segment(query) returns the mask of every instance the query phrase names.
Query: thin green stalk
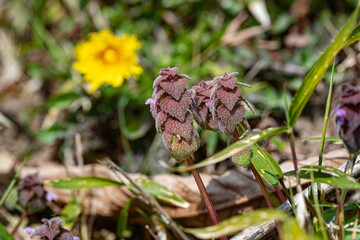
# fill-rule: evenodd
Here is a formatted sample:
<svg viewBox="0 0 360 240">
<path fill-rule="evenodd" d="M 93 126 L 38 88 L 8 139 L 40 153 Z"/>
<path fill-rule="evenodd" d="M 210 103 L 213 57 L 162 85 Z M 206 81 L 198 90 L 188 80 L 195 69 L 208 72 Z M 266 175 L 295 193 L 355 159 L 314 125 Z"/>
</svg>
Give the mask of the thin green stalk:
<svg viewBox="0 0 360 240">
<path fill-rule="evenodd" d="M 322 212 L 320 208 L 318 199 L 315 195 L 314 182 L 314 175 L 313 171 L 310 171 L 311 185 L 311 189 L 313 197 L 313 198 L 315 205 L 315 209 L 317 217 L 319 221 L 318 221 L 320 225 L 320 229 L 322 237 L 323 240 L 328 239 L 328 236 L 326 232 L 324 224 L 324 220 L 322 216 Z"/>
<path fill-rule="evenodd" d="M 334 71 L 335 65 L 335 60 L 333 63 L 332 69 L 331 78 L 328 95 L 327 98 L 325 113 L 324 118 L 322 133 L 321 140 L 319 157 L 318 164 L 320 166 L 322 165 L 323 155 L 325 139 L 326 131 L 327 126 L 330 112 L 331 100 L 332 100 L 333 84 Z M 319 171 L 321 171 L 320 168 Z"/>
<path fill-rule="evenodd" d="M 332 71 L 331 76 L 330 84 L 327 98 L 326 107 L 325 111 L 324 118 L 322 133 L 320 147 L 318 163 L 319 166 L 323 165 L 322 164 L 324 149 L 325 139 L 327 126 L 330 113 L 331 101 L 332 100 L 333 84 L 334 73 L 335 65 L 335 61 L 333 61 Z M 318 181 L 317 186 L 317 194 L 316 196 L 313 192 L 313 198 L 317 200 L 322 195 L 321 186 L 321 185 Z M 322 216 L 323 209 L 321 206 L 320 211 L 320 212 Z M 321 172 L 321 168 L 317 171 Z"/>
<path fill-rule="evenodd" d="M 28 159 L 29 158 L 24 158 L 20 166 L 12 180 L 7 188 L 5 192 L 2 196 L 0 200 L 0 209 L 4 203 L 12 190 L 16 182 L 23 167 L 26 163 Z"/>
</svg>

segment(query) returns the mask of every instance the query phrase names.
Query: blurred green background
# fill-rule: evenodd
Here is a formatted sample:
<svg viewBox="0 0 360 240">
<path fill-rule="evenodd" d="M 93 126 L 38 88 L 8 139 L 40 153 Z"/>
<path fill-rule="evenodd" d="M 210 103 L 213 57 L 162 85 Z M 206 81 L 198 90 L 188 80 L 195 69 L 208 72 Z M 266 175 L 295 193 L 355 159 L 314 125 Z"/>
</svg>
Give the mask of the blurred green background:
<svg viewBox="0 0 360 240">
<path fill-rule="evenodd" d="M 17 0 L 0 0 L 0 51 L 1 55 L 0 100 L 1 123 L 16 126 L 16 132 L 2 132 L 3 146 L 11 145 L 10 151 L 18 157 L 31 156 L 53 159 L 65 162 L 74 160 L 74 136 L 79 133 L 83 143 L 86 163 L 108 155 L 119 163 L 128 171 L 152 174 L 164 171 L 157 163 L 156 159 L 168 159 L 168 155 L 155 131 L 149 108 L 144 103 L 152 94 L 152 84 L 161 68 L 178 66 L 180 72 L 191 76 L 188 88 L 202 80 L 209 80 L 224 73 L 239 72 L 239 81 L 251 84 L 253 89 L 244 89 L 244 95 L 255 107 L 255 114 L 248 114 L 252 128 L 261 128 L 284 124 L 285 120 L 284 107 L 286 102 L 297 89 L 307 71 L 317 59 L 324 48 L 344 23 L 356 5 L 356 0 L 339 1 L 327 0 L 211 0 L 207 1 L 195 0 L 140 1 L 134 0 L 112 1 L 56 0 L 36 0 L 31 1 Z M 137 80 L 128 78 L 120 88 L 105 86 L 90 96 L 85 90 L 82 76 L 72 69 L 74 59 L 73 47 L 81 42 L 89 33 L 108 28 L 120 36 L 125 33 L 138 36 L 142 43 L 138 56 L 144 71 Z M 340 63 L 336 69 L 335 82 L 339 83 L 357 74 L 354 64 L 345 62 L 357 49 L 345 50 L 339 58 Z M 202 132 L 203 147 L 198 154 L 200 159 L 211 155 L 218 149 L 226 146 L 226 142 L 214 133 Z M 313 97 L 304 114 L 312 118 L 323 115 L 324 100 L 320 103 Z M 326 100 L 326 81 L 320 84 L 317 95 Z M 280 138 L 274 138 L 272 147 L 280 151 L 285 145 Z M 326 80 L 331 78 L 328 72 Z"/>
</svg>

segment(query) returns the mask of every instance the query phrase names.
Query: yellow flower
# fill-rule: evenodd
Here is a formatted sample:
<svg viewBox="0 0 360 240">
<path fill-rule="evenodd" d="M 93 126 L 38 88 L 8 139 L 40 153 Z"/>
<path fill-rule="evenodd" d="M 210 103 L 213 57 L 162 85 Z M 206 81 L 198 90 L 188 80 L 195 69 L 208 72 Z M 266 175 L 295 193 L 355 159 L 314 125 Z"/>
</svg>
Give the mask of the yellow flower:
<svg viewBox="0 0 360 240">
<path fill-rule="evenodd" d="M 74 50 L 77 60 L 73 65 L 73 68 L 84 75 L 84 80 L 90 83 L 90 92 L 93 92 L 103 84 L 106 83 L 114 87 L 118 87 L 122 85 L 124 80 L 132 76 L 136 77 L 142 73 L 143 69 L 138 63 L 136 52 L 140 47 L 142 45 L 135 35 L 130 36 L 125 34 L 120 37 L 115 36 L 110 30 L 106 29 L 96 33 L 89 34 L 89 40 L 83 42 L 74 48 Z"/>
</svg>

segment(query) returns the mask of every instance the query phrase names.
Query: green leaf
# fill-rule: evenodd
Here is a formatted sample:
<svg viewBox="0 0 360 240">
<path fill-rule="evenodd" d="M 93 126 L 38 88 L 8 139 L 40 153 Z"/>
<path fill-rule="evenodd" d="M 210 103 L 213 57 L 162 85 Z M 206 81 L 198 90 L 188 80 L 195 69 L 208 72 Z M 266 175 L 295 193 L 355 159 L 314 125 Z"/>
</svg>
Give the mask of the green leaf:
<svg viewBox="0 0 360 240">
<path fill-rule="evenodd" d="M 187 208 L 191 205 L 190 204 L 174 192 L 170 190 L 166 187 L 165 186 L 153 181 L 149 179 L 138 178 L 135 181 L 148 192 L 156 199 L 169 204 L 175 206 L 183 208 Z M 134 186 L 130 184 L 129 187 L 132 191 L 138 192 L 138 191 Z"/>
<path fill-rule="evenodd" d="M 252 147 L 252 153 L 253 153 L 251 161 L 256 169 L 259 173 L 269 184 L 274 185 L 274 186 L 278 184 L 278 179 L 283 177 L 283 174 L 281 169 L 279 165 L 275 159 L 266 151 L 264 150 L 256 144 L 255 143 Z"/>
<path fill-rule="evenodd" d="M 177 168 L 169 167 L 166 163 L 162 163 L 164 166 L 172 171 L 191 171 L 198 168 L 214 164 L 222 161 L 238 153 L 244 149 L 252 145 L 257 142 L 288 130 L 288 127 L 284 127 L 272 128 L 265 129 L 254 133 L 234 143 L 216 154 L 211 157 L 191 166 L 185 166 Z"/>
<path fill-rule="evenodd" d="M 64 207 L 63 208 L 61 212 L 60 217 L 65 223 L 63 227 L 63 228 L 70 229 L 72 228 L 75 221 L 79 216 L 81 213 L 81 206 L 75 201 L 77 200 L 73 200 L 70 202 Z"/>
<path fill-rule="evenodd" d="M 338 142 L 342 142 L 342 139 L 339 137 L 325 137 L 325 141 L 331 141 Z M 307 138 L 302 140 L 302 142 L 309 141 L 321 141 L 322 138 L 320 137 L 314 137 L 310 138 Z"/>
<path fill-rule="evenodd" d="M 59 110 L 65 109 L 69 107 L 73 102 L 79 98 L 79 95 L 75 93 L 72 92 L 70 93 L 61 94 L 47 101 L 47 106 L 51 108 L 55 108 Z"/>
<path fill-rule="evenodd" d="M 57 123 L 56 123 L 50 127 L 50 128 L 38 131 L 36 135 L 36 137 L 42 141 L 43 142 L 50 145 L 54 143 L 56 139 L 65 137 L 67 133 L 66 129 L 64 127 Z"/>
<path fill-rule="evenodd" d="M 328 185 L 340 188 L 347 189 L 351 189 L 353 190 L 360 189 L 360 184 L 357 180 L 341 171 L 335 168 L 334 168 L 327 166 L 305 166 L 301 167 L 299 172 L 300 174 L 300 178 L 311 180 L 310 171 L 312 171 L 314 176 L 314 181 L 317 182 L 328 184 Z M 284 174 L 286 176 L 295 176 L 295 175 L 294 171 L 291 171 Z M 321 170 L 331 172 L 329 173 L 315 171 L 313 170 L 318 170 L 320 169 Z"/>
<path fill-rule="evenodd" d="M 299 225 L 297 221 L 293 218 L 289 218 L 288 220 L 283 222 L 282 229 L 283 239 L 301 240 L 305 240 L 309 239 L 307 235 L 304 231 Z"/>
<path fill-rule="evenodd" d="M 320 57 L 315 63 L 309 71 L 305 77 L 299 89 L 295 94 L 292 100 L 289 110 L 289 119 L 288 126 L 293 127 L 296 121 L 302 112 L 309 99 L 313 93 L 317 85 L 320 81 L 325 73 L 331 62 L 342 48 L 344 47 L 350 35 L 357 20 L 358 16 L 359 7 L 357 7 L 352 14 L 342 29 L 338 34 L 329 44 L 323 53 Z"/>
<path fill-rule="evenodd" d="M 7 230 L 0 221 L 0 239 L 3 240 L 15 240 L 14 238 Z"/>
<path fill-rule="evenodd" d="M 130 198 L 129 200 L 123 208 L 120 213 L 117 225 L 117 236 L 120 238 L 129 238 L 131 235 L 132 234 L 130 230 L 127 229 L 127 224 L 129 212 L 130 207 L 132 202 L 134 198 Z"/>
<path fill-rule="evenodd" d="M 46 184 L 50 186 L 55 188 L 72 190 L 89 189 L 105 187 L 112 186 L 122 186 L 125 184 L 124 183 L 105 178 L 93 177 L 74 177 L 72 178 L 68 178 L 49 181 L 45 181 L 44 184 Z"/>
<path fill-rule="evenodd" d="M 260 209 L 247 214 L 235 216 L 225 220 L 214 226 L 207 227 L 201 228 L 184 228 L 184 231 L 193 235 L 200 239 L 204 239 L 219 238 L 220 236 L 234 234 L 252 225 L 259 224 L 263 222 L 272 220 L 281 221 L 285 221 L 290 218 L 285 212 L 278 210 L 264 209 Z"/>
<path fill-rule="evenodd" d="M 360 24 L 356 26 L 353 30 L 348 38 L 347 43 L 346 41 L 345 46 L 348 46 L 357 41 L 360 39 Z"/>
</svg>

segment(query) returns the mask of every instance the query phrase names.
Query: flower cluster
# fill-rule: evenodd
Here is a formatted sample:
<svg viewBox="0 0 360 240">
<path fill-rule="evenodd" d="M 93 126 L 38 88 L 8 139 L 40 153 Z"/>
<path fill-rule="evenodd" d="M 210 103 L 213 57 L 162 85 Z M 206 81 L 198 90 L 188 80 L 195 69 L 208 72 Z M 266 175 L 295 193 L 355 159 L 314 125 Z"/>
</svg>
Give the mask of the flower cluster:
<svg viewBox="0 0 360 240">
<path fill-rule="evenodd" d="M 162 138 L 165 145 L 171 153 L 174 158 L 178 160 L 182 160 L 187 158 L 199 148 L 199 137 L 197 132 L 192 123 L 192 115 L 189 110 L 191 101 L 191 91 L 186 91 L 186 82 L 189 77 L 182 74 L 178 74 L 179 69 L 175 67 L 173 68 L 169 68 L 161 69 L 159 77 L 153 83 L 154 91 L 152 98 L 147 100 L 146 104 L 150 104 L 151 112 L 156 121 L 156 128 L 158 132 L 162 133 Z"/>
<path fill-rule="evenodd" d="M 209 110 L 210 102 L 210 96 L 212 91 L 213 85 L 213 81 L 201 81 L 199 85 L 192 88 L 195 92 L 192 97 L 191 109 L 194 115 L 194 119 L 199 125 L 202 129 L 210 130 L 215 131 L 219 131 L 217 121 L 216 119 L 212 117 L 212 115 Z"/>
<path fill-rule="evenodd" d="M 141 74 L 143 70 L 138 63 L 136 52 L 140 47 L 142 45 L 135 35 L 130 36 L 125 34 L 120 37 L 115 36 L 110 30 L 105 29 L 97 33 L 93 33 L 89 35 L 89 40 L 83 42 L 79 45 L 75 47 L 74 51 L 78 62 L 74 63 L 73 68 L 84 75 L 84 80 L 90 83 L 90 92 L 93 92 L 103 84 L 106 83 L 114 87 L 120 87 L 123 83 L 124 79 Z"/>
<path fill-rule="evenodd" d="M 344 144 L 350 153 L 358 153 L 360 150 L 360 87 L 352 87 L 344 84 L 342 93 L 337 97 L 340 97 L 340 102 L 335 113 L 336 113 L 336 120 L 338 132 L 344 143 Z"/>
<path fill-rule="evenodd" d="M 235 72 L 228 75 L 226 72 L 222 77 L 218 77 L 213 80 L 215 84 L 213 88 L 210 96 L 210 100 L 209 111 L 211 112 L 213 119 L 217 120 L 218 127 L 222 133 L 229 136 L 233 136 L 236 129 L 239 123 L 245 119 L 245 115 L 246 111 L 245 104 L 252 110 L 246 99 L 241 96 L 241 90 L 238 86 L 252 87 L 246 84 L 237 82 L 237 80 L 234 76 L 239 74 Z"/>
<path fill-rule="evenodd" d="M 37 172 L 32 174 L 27 174 L 18 184 L 18 198 L 20 203 L 23 207 L 28 209 L 29 213 L 33 213 L 42 210 L 46 207 L 46 200 L 49 201 L 57 200 L 57 195 L 53 193 L 47 193 L 44 188 L 44 186 Z"/>
<path fill-rule="evenodd" d="M 154 90 L 152 98 L 148 99 L 146 103 L 150 105 L 150 110 L 156 122 L 156 128 L 158 132 L 162 133 L 163 141 L 173 157 L 179 160 L 185 159 L 198 149 L 199 145 L 199 137 L 197 132 L 192 123 L 193 117 L 200 127 L 207 130 L 218 131 L 224 134 L 238 138 L 241 133 L 237 127 L 245 126 L 246 130 L 249 128 L 245 119 L 246 105 L 252 110 L 245 98 L 241 96 L 241 90 L 238 86 L 252 87 L 242 83 L 239 83 L 234 76 L 238 73 L 225 74 L 210 81 L 201 81 L 199 85 L 194 87 L 190 90 L 186 90 L 186 82 L 189 77 L 182 74 L 178 74 L 178 67 L 161 69 L 159 77 L 153 83 Z M 240 162 L 240 156 L 249 154 L 248 149 L 243 153 L 238 155 L 236 159 Z"/>
<path fill-rule="evenodd" d="M 42 240 L 80 240 L 80 238 L 75 236 L 69 231 L 63 228 L 62 229 L 63 222 L 64 223 L 60 218 L 56 217 L 49 219 L 42 219 L 43 225 L 35 229 L 33 229 L 29 227 L 25 228 L 25 232 L 30 234 L 31 239 L 34 237 L 38 237 L 35 239 Z"/>
</svg>

